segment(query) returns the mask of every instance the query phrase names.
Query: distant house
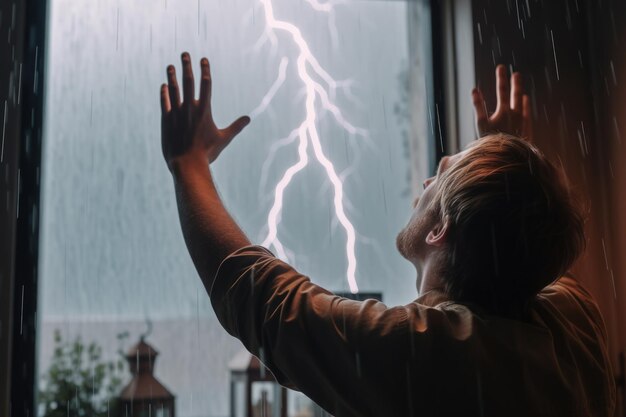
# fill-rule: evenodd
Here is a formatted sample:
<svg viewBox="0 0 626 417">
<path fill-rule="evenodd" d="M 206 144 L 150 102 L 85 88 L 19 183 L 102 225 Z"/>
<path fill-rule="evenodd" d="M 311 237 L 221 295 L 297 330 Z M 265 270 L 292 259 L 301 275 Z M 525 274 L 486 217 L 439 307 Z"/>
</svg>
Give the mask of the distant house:
<svg viewBox="0 0 626 417">
<path fill-rule="evenodd" d="M 155 377 L 153 373 L 155 361 L 158 352 L 141 337 L 140 341 L 128 351 L 126 357 L 132 377 L 129 383 L 124 387 L 119 395 L 120 404 L 118 417 L 175 417 L 175 396 L 159 381 Z"/>
</svg>

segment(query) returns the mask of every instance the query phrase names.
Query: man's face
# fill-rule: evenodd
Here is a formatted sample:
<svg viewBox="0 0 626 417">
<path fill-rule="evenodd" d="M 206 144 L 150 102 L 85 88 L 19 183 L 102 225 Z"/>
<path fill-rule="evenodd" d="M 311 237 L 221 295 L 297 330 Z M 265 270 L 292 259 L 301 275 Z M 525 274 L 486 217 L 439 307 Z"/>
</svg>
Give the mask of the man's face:
<svg viewBox="0 0 626 417">
<path fill-rule="evenodd" d="M 427 243 L 427 236 L 439 223 L 438 215 L 431 208 L 431 203 L 433 198 L 437 191 L 438 181 L 443 172 L 463 157 L 468 151 L 464 151 L 450 156 L 446 156 L 441 159 L 436 175 L 425 180 L 423 185 L 424 189 L 423 193 L 413 203 L 414 210 L 408 223 L 402 231 L 398 234 L 396 242 L 398 249 L 404 258 L 410 261 L 419 269 L 433 249 L 433 247 Z"/>
</svg>

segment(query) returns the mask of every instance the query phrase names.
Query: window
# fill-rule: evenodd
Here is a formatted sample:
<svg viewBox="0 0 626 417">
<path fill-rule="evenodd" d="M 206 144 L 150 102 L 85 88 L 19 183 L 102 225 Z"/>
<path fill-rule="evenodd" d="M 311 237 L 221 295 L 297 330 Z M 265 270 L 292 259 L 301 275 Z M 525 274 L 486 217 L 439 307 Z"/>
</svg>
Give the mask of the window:
<svg viewBox="0 0 626 417">
<path fill-rule="evenodd" d="M 356 281 L 361 291 L 382 292 L 385 303 L 408 303 L 416 296 L 414 268 L 395 251 L 395 236 L 409 218 L 414 187 L 428 172 L 430 128 L 425 104 L 412 99 L 409 88 L 427 83 L 422 73 L 428 54 L 415 55 L 430 39 L 411 29 L 427 10 L 421 3 L 317 0 L 217 1 L 96 1 L 52 0 L 49 7 L 46 108 L 43 160 L 39 316 L 39 387 L 45 391 L 55 347 L 54 332 L 59 331 L 63 343 L 78 340 L 84 347 L 93 342 L 101 352 L 99 359 L 82 363 L 88 374 L 99 364 L 114 364 L 114 369 L 103 384 L 119 394 L 131 377 L 122 355 L 143 338 L 155 351 L 154 376 L 175 399 L 177 417 L 226 416 L 231 412 L 231 363 L 243 347 L 219 326 L 187 252 L 179 226 L 172 181 L 161 154 L 158 91 L 168 63 L 179 65 L 179 52 L 189 50 L 197 73 L 199 58 L 207 56 L 212 64 L 214 118 L 222 127 L 244 113 L 252 115 L 254 120 L 213 165 L 217 185 L 226 205 L 253 242 L 262 243 L 269 233 L 268 218 L 275 203 L 275 190 L 288 168 L 298 162 L 298 138 L 290 134 L 306 118 L 305 89 L 296 64 L 299 49 L 291 34 L 268 31 L 268 6 L 273 5 L 274 18 L 297 25 L 314 58 L 306 68 L 341 113 L 325 107 L 318 94 L 316 109 L 320 145 L 343 183 L 345 214 L 356 230 Z M 349 291 L 346 233 L 333 203 L 333 182 L 309 145 L 309 163 L 287 186 L 277 228 L 278 243 L 269 247 L 317 283 L 333 291 Z M 290 413 L 309 416 L 312 412 L 306 398 L 290 393 Z M 239 382 L 233 399 L 244 401 L 245 387 Z M 252 403 L 265 392 L 259 382 L 252 390 Z M 314 61 L 325 70 L 316 72 Z"/>
<path fill-rule="evenodd" d="M 276 388 L 275 383 L 258 381 L 252 383 L 251 398 L 252 396 L 252 417 L 280 417 L 280 390 Z"/>
</svg>

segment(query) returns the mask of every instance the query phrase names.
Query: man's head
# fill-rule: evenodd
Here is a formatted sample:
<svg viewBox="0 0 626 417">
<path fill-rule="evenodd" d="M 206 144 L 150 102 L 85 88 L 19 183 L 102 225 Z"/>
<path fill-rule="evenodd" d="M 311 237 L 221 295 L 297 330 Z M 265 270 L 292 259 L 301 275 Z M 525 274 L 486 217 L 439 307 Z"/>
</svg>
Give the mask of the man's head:
<svg viewBox="0 0 626 417">
<path fill-rule="evenodd" d="M 446 292 L 453 300 L 477 304 L 492 313 L 507 314 L 519 311 L 531 297 L 566 271 L 582 251 L 585 245 L 582 216 L 573 204 L 559 171 L 534 146 L 519 138 L 502 134 L 483 137 L 461 153 L 442 159 L 436 177 L 426 180 L 424 193 L 417 203 L 413 216 L 406 228 L 398 236 L 398 249 L 420 269 L 427 267 L 436 272 L 438 282 L 435 286 Z"/>
</svg>

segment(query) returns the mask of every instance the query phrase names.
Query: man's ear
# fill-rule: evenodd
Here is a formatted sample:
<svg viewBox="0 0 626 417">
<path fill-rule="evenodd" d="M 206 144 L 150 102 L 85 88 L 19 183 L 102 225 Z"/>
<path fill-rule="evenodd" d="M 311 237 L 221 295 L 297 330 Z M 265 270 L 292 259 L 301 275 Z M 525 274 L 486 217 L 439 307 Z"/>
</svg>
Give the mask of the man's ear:
<svg viewBox="0 0 626 417">
<path fill-rule="evenodd" d="M 445 245 L 447 241 L 449 226 L 449 220 L 446 215 L 443 220 L 436 223 L 434 227 L 429 232 L 425 240 L 427 244 L 438 247 Z"/>
</svg>

